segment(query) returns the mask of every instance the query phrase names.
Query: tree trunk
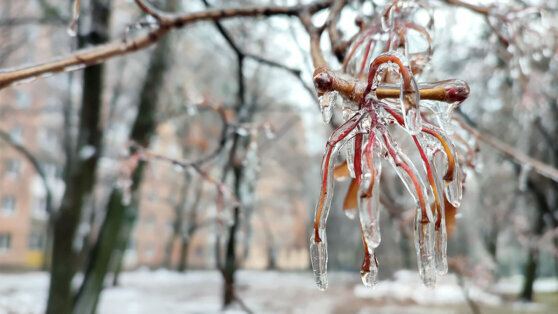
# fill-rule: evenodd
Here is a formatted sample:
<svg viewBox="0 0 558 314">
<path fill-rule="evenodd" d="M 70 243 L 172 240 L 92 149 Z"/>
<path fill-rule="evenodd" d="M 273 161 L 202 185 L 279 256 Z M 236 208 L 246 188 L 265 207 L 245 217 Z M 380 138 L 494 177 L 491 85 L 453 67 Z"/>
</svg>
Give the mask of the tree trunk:
<svg viewBox="0 0 558 314">
<path fill-rule="evenodd" d="M 239 208 L 235 206 L 234 211 L 234 219 L 233 223 L 229 228 L 229 238 L 227 244 L 225 260 L 225 265 L 223 270 L 224 282 L 224 296 L 223 303 L 225 308 L 232 304 L 235 298 L 234 286 L 235 282 L 236 260 L 236 232 L 238 227 L 239 221 Z"/>
<path fill-rule="evenodd" d="M 235 299 L 235 273 L 237 268 L 236 253 L 236 232 L 239 227 L 240 219 L 239 220 L 240 207 L 236 206 L 233 213 L 233 223 L 229 228 L 229 236 L 227 246 L 226 248 L 225 263 L 223 270 L 224 282 L 224 296 L 223 303 L 225 308 L 232 304 Z M 240 185 L 242 178 L 242 165 L 233 165 L 234 175 L 234 191 L 236 196 L 240 201 Z"/>
<path fill-rule="evenodd" d="M 75 151 L 69 153 L 66 157 L 66 166 L 64 179 L 66 188 L 60 207 L 53 221 L 53 241 L 50 286 L 46 314 L 62 314 L 71 313 L 73 302 L 71 283 L 77 269 L 77 259 L 78 255 L 74 246 L 77 227 L 80 222 L 83 205 L 87 202 L 94 185 L 97 162 L 100 155 L 103 135 L 100 121 L 101 117 L 104 64 L 85 68 L 83 76 L 83 89 L 77 143 Z M 85 41 L 97 44 L 105 42 L 109 18 L 109 6 L 105 5 L 107 1 L 95 0 L 92 4 L 92 31 L 88 36 L 80 37 L 80 46 L 84 46 Z"/>
<path fill-rule="evenodd" d="M 114 188 L 111 194 L 106 217 L 101 228 L 100 234 L 91 256 L 82 287 L 77 297 L 75 313 L 80 314 L 94 313 L 104 281 L 113 257 L 113 252 L 117 247 L 119 243 L 123 246 L 119 248 L 124 252 L 130 237 L 139 204 L 139 189 L 143 173 L 145 162 L 141 161 L 132 174 L 132 204 L 124 204 L 122 194 L 119 188 Z M 145 147 L 149 146 L 150 139 L 155 132 L 156 127 L 155 112 L 170 59 L 168 55 L 170 43 L 169 37 L 165 37 L 160 40 L 151 57 L 146 77 L 142 86 L 137 116 L 131 131 L 130 140 Z"/>
<path fill-rule="evenodd" d="M 184 175 L 183 185 L 180 193 L 180 198 L 177 204 L 175 204 L 175 218 L 173 224 L 173 233 L 169 238 L 165 248 L 165 255 L 163 265 L 168 269 L 172 269 L 172 253 L 175 242 L 183 231 L 183 226 L 184 212 L 186 208 L 186 199 L 187 191 L 190 185 L 191 178 L 187 171 Z"/>
<path fill-rule="evenodd" d="M 180 258 L 177 271 L 181 272 L 185 272 L 187 269 L 187 262 L 188 252 L 190 241 L 190 237 L 188 236 L 183 236 L 182 238 L 180 254 Z"/>
<path fill-rule="evenodd" d="M 530 245 L 528 249 L 528 259 L 524 269 L 524 282 L 520 298 L 525 301 L 533 301 L 533 287 L 536 276 L 538 266 L 539 248 L 535 245 Z M 547 179 L 540 178 L 538 181 L 528 180 L 528 189 L 531 191 L 535 198 L 536 208 L 536 219 L 532 237 L 539 237 L 542 235 L 544 228 L 544 213 L 549 211 L 550 209 L 546 200 L 546 197 L 543 191 L 538 185 L 543 183 L 539 182 Z"/>
</svg>

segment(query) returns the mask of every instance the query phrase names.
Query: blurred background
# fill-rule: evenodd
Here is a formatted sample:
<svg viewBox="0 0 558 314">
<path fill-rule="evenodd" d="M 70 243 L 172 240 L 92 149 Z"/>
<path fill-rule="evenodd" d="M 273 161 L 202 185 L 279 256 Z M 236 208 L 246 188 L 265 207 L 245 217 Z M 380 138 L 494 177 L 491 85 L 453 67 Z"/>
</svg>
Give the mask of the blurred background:
<svg viewBox="0 0 558 314">
<path fill-rule="evenodd" d="M 104 65 L 76 69 L 0 90 L 0 313 L 204 313 L 224 311 L 264 313 L 555 313 L 558 309 L 558 179 L 551 180 L 495 145 L 472 137 L 463 198 L 453 235 L 448 239 L 450 274 L 439 279 L 436 289 L 424 288 L 418 277 L 412 233 L 413 202 L 387 163 L 382 178 L 382 243 L 376 252 L 380 266 L 379 281 L 374 289 L 365 288 L 358 277 L 363 254 L 359 221 L 347 219 L 341 209 L 348 182 L 338 182 L 328 224 L 330 285 L 326 292 L 319 291 L 312 280 L 308 248 L 314 208 L 319 194 L 321 157 L 328 135 L 341 121 L 341 110 L 335 111 L 332 124 L 323 124 L 313 84 L 308 35 L 297 18 L 280 16 L 200 22 L 171 32 L 152 47 L 107 61 Z M 491 10 L 483 15 L 453 1 L 423 1 L 434 14 L 434 55 L 419 81 L 457 78 L 468 82 L 472 92 L 459 111 L 475 129 L 496 142 L 554 168 L 558 167 L 558 42 L 558 1 L 470 1 Z M 0 5 L 0 71 L 40 63 L 115 39 L 123 43 L 152 29 L 156 20 L 148 18 L 132 0 L 79 0 L 80 15 L 75 32 L 67 27 L 72 21 L 74 1 L 34 0 L 26 1 L 3 0 Z M 294 5 L 300 1 L 265 0 L 197 1 L 150 1 L 159 8 L 172 12 L 192 12 L 214 7 L 241 7 L 255 5 Z M 391 1 L 347 1 L 338 26 L 347 40 L 359 31 L 354 19 L 375 19 Z M 321 48 L 334 69 L 341 67 L 324 33 Z M 327 9 L 313 15 L 316 24 L 327 18 Z"/>
</svg>

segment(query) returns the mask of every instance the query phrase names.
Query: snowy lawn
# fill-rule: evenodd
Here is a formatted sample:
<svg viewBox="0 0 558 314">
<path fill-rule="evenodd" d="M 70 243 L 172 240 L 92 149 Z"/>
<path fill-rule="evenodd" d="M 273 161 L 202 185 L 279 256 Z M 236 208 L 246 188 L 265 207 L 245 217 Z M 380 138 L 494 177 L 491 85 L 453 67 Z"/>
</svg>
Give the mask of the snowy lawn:
<svg viewBox="0 0 558 314">
<path fill-rule="evenodd" d="M 239 297 L 254 313 L 445 313 L 470 313 L 463 292 L 454 276 L 450 275 L 439 281 L 436 290 L 423 287 L 416 272 L 398 271 L 392 280 L 380 281 L 374 289 L 368 289 L 362 286 L 356 273 L 331 273 L 327 292 L 321 292 L 315 286 L 310 272 L 280 272 L 240 271 L 237 276 Z M 191 271 L 184 274 L 163 270 L 151 271 L 140 270 L 123 274 L 120 287 L 108 288 L 103 292 L 99 309 L 100 314 L 147 313 L 215 313 L 221 310 L 221 279 L 219 273 L 212 271 Z M 558 313 L 558 281 L 546 279 L 538 281 L 535 287 L 539 292 L 537 298 L 546 303 L 523 304 L 504 302 L 497 293 L 507 294 L 518 291 L 521 281 L 516 278 L 510 278 L 495 284 L 491 294 L 473 286 L 468 286 L 469 296 L 487 313 Z M 41 313 L 45 307 L 48 276 L 45 272 L 18 274 L 0 274 L 0 313 Z M 230 312 L 242 312 L 238 306 Z"/>
</svg>

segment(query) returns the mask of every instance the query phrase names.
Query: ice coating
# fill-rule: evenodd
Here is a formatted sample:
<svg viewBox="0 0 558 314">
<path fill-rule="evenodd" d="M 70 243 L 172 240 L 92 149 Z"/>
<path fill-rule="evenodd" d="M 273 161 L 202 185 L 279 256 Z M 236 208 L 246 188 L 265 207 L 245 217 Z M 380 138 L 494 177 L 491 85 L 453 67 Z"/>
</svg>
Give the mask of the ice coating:
<svg viewBox="0 0 558 314">
<path fill-rule="evenodd" d="M 315 282 L 319 289 L 323 291 L 327 289 L 328 285 L 327 274 L 327 264 L 328 260 L 327 243 L 325 229 L 320 230 L 320 235 L 321 241 L 317 242 L 314 237 L 313 233 L 310 240 L 310 248 L 311 262 L 315 280 Z"/>
<path fill-rule="evenodd" d="M 72 14 L 72 19 L 68 27 L 67 31 L 69 36 L 74 37 L 77 35 L 77 31 L 79 18 L 80 14 L 80 0 L 75 0 L 73 1 Z"/>
<path fill-rule="evenodd" d="M 453 131 L 457 127 L 452 121 L 453 112 L 469 95 L 469 87 L 466 82 L 456 79 L 434 82 L 418 82 L 418 77 L 432 56 L 432 14 L 419 0 L 395 0 L 366 27 L 361 24 L 362 30 L 350 45 L 340 73 L 321 66 L 315 70 L 314 84 L 320 97 L 324 121 L 330 121 L 330 98 L 336 89 L 343 97 L 343 124 L 333 132 L 328 141 L 322 162 L 322 188 L 315 214 L 314 229 L 311 239 L 312 263 L 317 284 L 323 290 L 327 285 L 327 245 L 325 239 L 325 225 L 333 191 L 333 164 L 339 149 L 343 150 L 345 163 L 342 176 L 352 178 L 343 206 L 344 214 L 352 220 L 358 211 L 364 249 L 364 259 L 361 269 L 361 279 L 365 286 L 372 287 L 376 284 L 378 267 L 375 250 L 381 243 L 380 224 L 380 179 L 382 168 L 382 160 L 387 161 L 403 184 L 416 205 L 414 224 L 414 241 L 420 278 L 427 287 L 434 287 L 438 275 L 447 274 L 447 234 L 454 224 L 446 225 L 446 207 L 455 210 L 462 198 L 463 172 L 461 165 L 465 159 L 458 155 L 454 141 L 459 133 Z M 408 140 L 399 141 L 399 135 L 411 140 L 410 145 Z M 394 130 L 402 128 L 406 134 Z"/>
<path fill-rule="evenodd" d="M 314 221 L 314 229 L 310 241 L 310 245 L 312 264 L 317 285 L 321 289 L 327 289 L 327 277 L 326 273 L 327 263 L 327 245 L 325 235 L 326 224 L 333 194 L 334 180 L 333 176 L 334 162 L 337 155 L 340 149 L 345 143 L 347 135 L 358 125 L 363 116 L 359 111 L 332 133 L 326 145 L 326 151 L 322 160 L 322 166 L 321 170 L 322 180 L 322 188 L 318 202 L 315 210 Z"/>
<path fill-rule="evenodd" d="M 365 249 L 365 255 L 361 269 L 361 279 L 364 286 L 371 288 L 377 283 L 378 265 L 374 249 L 367 248 L 369 249 Z"/>
<path fill-rule="evenodd" d="M 330 92 L 326 92 L 321 96 L 320 97 L 320 107 L 322 115 L 322 119 L 325 124 L 329 123 L 331 119 L 333 112 L 334 107 L 337 101 L 338 92 L 334 91 L 328 91 Z"/>
<path fill-rule="evenodd" d="M 359 213 L 362 235 L 367 247 L 373 249 L 378 247 L 381 241 L 380 224 L 380 207 L 379 196 L 380 190 L 381 164 L 379 159 L 373 156 L 373 150 L 376 139 L 374 136 L 370 136 L 366 144 L 364 154 L 365 156 L 363 166 L 362 179 L 358 195 Z"/>
<path fill-rule="evenodd" d="M 347 165 L 349 172 L 351 178 L 355 178 L 354 163 L 355 140 L 354 136 L 351 136 L 355 133 L 353 132 L 348 136 L 350 137 L 347 141 L 347 142 L 345 146 L 345 152 Z"/>
<path fill-rule="evenodd" d="M 435 231 L 435 222 L 423 222 L 422 215 L 417 211 L 415 222 L 414 234 L 415 238 L 415 248 L 417 256 L 417 260 L 419 275 L 425 286 L 430 287 L 434 287 L 436 280 L 435 246 L 436 242 Z"/>
</svg>

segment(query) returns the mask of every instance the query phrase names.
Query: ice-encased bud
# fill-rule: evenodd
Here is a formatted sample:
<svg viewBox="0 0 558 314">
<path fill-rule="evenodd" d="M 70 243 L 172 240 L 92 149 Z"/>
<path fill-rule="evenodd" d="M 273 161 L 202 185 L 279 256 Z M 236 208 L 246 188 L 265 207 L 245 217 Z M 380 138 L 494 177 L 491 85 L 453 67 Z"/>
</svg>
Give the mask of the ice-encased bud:
<svg viewBox="0 0 558 314">
<path fill-rule="evenodd" d="M 333 113 L 333 109 L 337 101 L 338 92 L 334 91 L 330 91 L 332 92 L 327 92 L 320 96 L 320 107 L 322 115 L 323 122 L 327 124 L 328 123 L 330 122 Z"/>
</svg>

